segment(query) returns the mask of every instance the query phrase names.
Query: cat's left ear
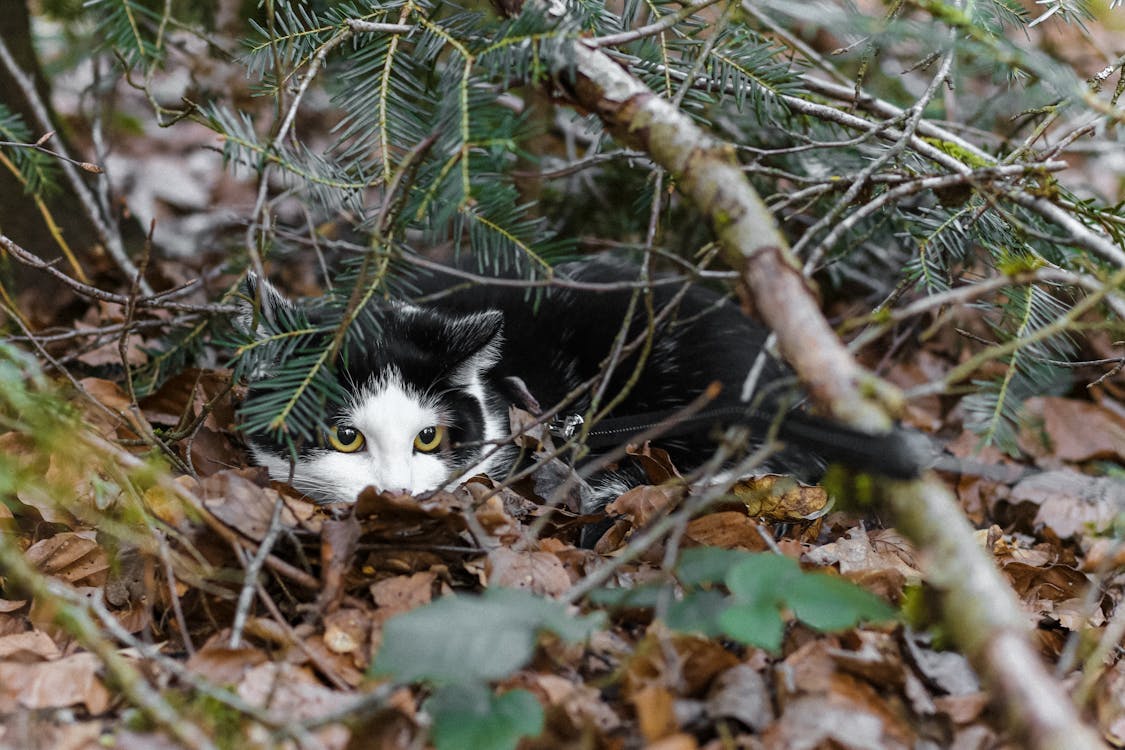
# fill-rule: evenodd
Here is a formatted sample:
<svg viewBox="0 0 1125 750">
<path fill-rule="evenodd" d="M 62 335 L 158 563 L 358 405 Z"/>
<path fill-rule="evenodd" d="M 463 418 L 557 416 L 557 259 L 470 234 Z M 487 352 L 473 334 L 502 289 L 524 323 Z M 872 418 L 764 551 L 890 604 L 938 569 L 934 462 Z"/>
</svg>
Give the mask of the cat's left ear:
<svg viewBox="0 0 1125 750">
<path fill-rule="evenodd" d="M 503 314 L 495 309 L 457 317 L 451 321 L 448 331 L 448 353 L 460 362 L 453 369 L 453 381 L 465 385 L 493 365 L 500 358 L 503 335 Z"/>
<path fill-rule="evenodd" d="M 272 331 L 276 332 L 282 329 L 278 317 L 294 310 L 294 304 L 287 299 L 267 280 L 250 271 L 239 285 L 236 301 L 239 310 L 233 321 L 237 329 L 243 333 L 255 338 L 265 338 Z"/>
</svg>

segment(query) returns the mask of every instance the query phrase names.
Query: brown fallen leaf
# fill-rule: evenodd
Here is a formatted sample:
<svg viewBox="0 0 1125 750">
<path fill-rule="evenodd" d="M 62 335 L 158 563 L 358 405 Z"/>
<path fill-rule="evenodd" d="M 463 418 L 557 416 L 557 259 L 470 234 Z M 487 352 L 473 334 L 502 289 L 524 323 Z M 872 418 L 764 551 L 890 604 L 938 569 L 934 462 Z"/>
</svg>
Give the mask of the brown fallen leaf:
<svg viewBox="0 0 1125 750">
<path fill-rule="evenodd" d="M 280 497 L 276 491 L 259 483 L 265 481 L 265 473 L 259 468 L 239 470 L 228 469 L 203 479 L 199 485 L 199 492 L 203 499 L 205 507 L 216 517 L 251 540 L 261 541 L 267 533 L 274 508 Z M 298 519 L 287 504 L 282 510 L 281 523 L 287 527 L 297 527 Z"/>
<path fill-rule="evenodd" d="M 1083 462 L 1095 459 L 1125 460 L 1125 416 L 1105 406 L 1081 400 L 1050 396 L 1030 398 L 1024 406 L 1028 413 L 1042 421 L 1041 434 L 1046 436 L 1050 444 L 1046 446 L 1028 435 L 1021 435 L 1021 446 L 1034 456 L 1048 455 L 1064 461 Z"/>
<path fill-rule="evenodd" d="M 515 550 L 501 547 L 489 551 L 486 560 L 486 570 L 489 586 L 524 589 L 543 596 L 557 597 L 570 590 L 571 578 L 561 560 L 552 552 Z"/>
<path fill-rule="evenodd" d="M 829 496 L 824 488 L 801 483 L 792 477 L 773 474 L 739 480 L 732 488 L 733 494 L 746 504 L 748 515 L 774 521 L 792 521 L 813 520 L 829 510 Z"/>
<path fill-rule="evenodd" d="M 205 678 L 210 682 L 217 685 L 237 685 L 249 670 L 269 661 L 269 655 L 260 649 L 252 647 L 245 647 L 232 649 L 224 645 L 226 640 L 211 640 L 188 659 L 186 665 L 189 670 Z"/>
<path fill-rule="evenodd" d="M 664 515 L 683 498 L 684 490 L 683 486 L 661 486 L 641 485 L 628 490 L 606 506 L 605 513 L 612 517 L 626 517 L 635 528 L 646 526 L 657 518 Z"/>
<path fill-rule="evenodd" d="M 606 702 L 597 688 L 585 684 L 573 677 L 567 678 L 549 674 L 522 672 L 511 681 L 512 685 L 528 689 L 537 695 L 543 703 L 558 710 L 568 720 L 564 732 L 566 737 L 581 736 L 583 731 L 592 730 L 602 733 L 612 732 L 622 726 L 622 720 Z"/>
<path fill-rule="evenodd" d="M 53 660 L 59 658 L 62 654 L 55 642 L 48 634 L 42 631 L 33 629 L 25 632 L 0 636 L 0 660 L 26 662 L 40 660 Z"/>
<path fill-rule="evenodd" d="M 165 381 L 157 391 L 140 400 L 140 405 L 147 419 L 152 423 L 171 427 L 179 426 L 200 416 L 208 403 L 213 403 L 212 408 L 203 421 L 203 426 L 216 432 L 231 428 L 235 421 L 234 406 L 231 397 L 219 398 L 229 387 L 232 375 L 231 371 L 222 369 L 208 370 L 188 368 Z"/>
<path fill-rule="evenodd" d="M 682 477 L 674 465 L 668 453 L 663 449 L 646 442 L 643 446 L 638 447 L 634 445 L 628 446 L 626 452 L 641 464 L 646 473 L 649 483 L 653 485 L 660 485 L 677 480 L 682 480 Z"/>
<path fill-rule="evenodd" d="M 348 693 L 324 687 L 316 677 L 307 669 L 283 662 L 272 662 L 251 668 L 244 676 L 237 688 L 238 695 L 249 703 L 268 709 L 277 721 L 287 724 L 296 721 L 310 720 L 333 713 L 350 698 Z M 314 734 L 328 750 L 343 750 L 350 737 L 351 732 L 339 723 L 319 728 Z"/>
<path fill-rule="evenodd" d="M 667 688 L 655 683 L 644 686 L 630 695 L 630 701 L 636 714 L 641 734 L 647 743 L 654 743 L 677 732 L 678 728 L 674 710 L 674 696 Z"/>
<path fill-rule="evenodd" d="M 892 530 L 879 530 L 868 532 L 858 525 L 848 530 L 843 538 L 804 552 L 806 560 L 821 566 L 838 565 L 840 572 L 850 577 L 854 574 L 886 570 L 894 570 L 912 582 L 920 581 L 922 576 L 917 566 L 916 554 L 904 537 Z"/>
<path fill-rule="evenodd" d="M 911 716 L 903 713 L 904 705 L 886 701 L 872 684 L 841 670 L 835 655 L 840 649 L 828 637 L 806 642 L 784 660 L 787 679 L 778 685 L 781 716 L 764 733 L 765 746 L 772 748 L 838 746 L 849 747 L 912 748 L 918 738 L 911 726 Z"/>
<path fill-rule="evenodd" d="M 762 534 L 764 530 L 762 526 L 743 512 L 733 511 L 724 511 L 705 515 L 692 520 L 688 525 L 684 538 L 697 545 L 720 547 L 730 549 L 744 549 L 752 551 L 762 551 L 768 549 L 768 544 Z"/>
<path fill-rule="evenodd" d="M 407 576 L 397 576 L 385 579 L 372 584 L 369 589 L 374 603 L 379 609 L 379 614 L 382 619 L 411 610 L 429 603 L 433 597 L 433 588 L 438 575 L 432 571 L 424 571 Z"/>
<path fill-rule="evenodd" d="M 366 663 L 366 655 L 361 652 L 368 642 L 371 623 L 367 614 L 357 609 L 348 608 L 335 611 L 324 618 L 324 630 L 323 639 L 325 647 L 330 651 L 337 654 L 353 654 L 360 663 Z"/>
<path fill-rule="evenodd" d="M 27 560 L 43 572 L 72 584 L 96 587 L 104 585 L 108 577 L 109 561 L 105 552 L 94 539 L 95 532 L 62 532 L 35 543 L 25 553 Z"/>
<path fill-rule="evenodd" d="M 0 662 L 0 713 L 9 714 L 20 708 L 36 710 L 83 706 L 91 714 L 102 714 L 109 706 L 113 696 L 101 681 L 102 663 L 93 653 L 81 652 L 52 661 L 33 663 L 23 663 L 10 661 Z"/>
<path fill-rule="evenodd" d="M 756 732 L 761 732 L 775 720 L 770 688 L 760 671 L 747 664 L 739 664 L 719 674 L 709 692 L 704 705 L 704 711 L 712 720 L 725 719 L 735 719 Z"/>
<path fill-rule="evenodd" d="M 1104 672 L 1097 683 L 1093 701 L 1097 724 L 1104 738 L 1114 747 L 1125 747 L 1125 662 L 1119 661 Z"/>
<path fill-rule="evenodd" d="M 1011 489 L 1009 503 L 1029 503 L 1038 507 L 1034 520 L 1035 524 L 1045 524 L 1063 539 L 1086 533 L 1104 531 L 1112 525 L 1125 508 L 1125 480 L 1112 477 L 1093 477 L 1068 469 L 1063 469 L 1031 475 Z"/>
<path fill-rule="evenodd" d="M 346 514 L 341 518 L 324 520 L 321 529 L 321 543 L 320 548 L 322 589 L 317 598 L 318 609 L 323 612 L 331 612 L 337 607 L 345 593 L 345 579 L 352 567 L 361 530 L 359 524 L 354 515 Z"/>
</svg>

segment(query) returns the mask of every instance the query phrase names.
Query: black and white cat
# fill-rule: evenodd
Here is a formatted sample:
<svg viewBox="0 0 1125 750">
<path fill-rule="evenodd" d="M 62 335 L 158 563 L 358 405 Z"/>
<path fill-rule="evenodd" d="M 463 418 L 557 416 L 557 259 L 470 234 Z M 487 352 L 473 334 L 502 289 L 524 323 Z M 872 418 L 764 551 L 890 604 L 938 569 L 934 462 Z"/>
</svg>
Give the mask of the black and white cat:
<svg viewBox="0 0 1125 750">
<path fill-rule="evenodd" d="M 366 486 L 417 493 L 444 487 L 478 473 L 502 479 L 514 469 L 521 452 L 504 442 L 509 432 L 509 406 L 548 410 L 570 397 L 563 414 L 584 414 L 590 405 L 594 388 L 581 389 L 605 373 L 634 295 L 624 282 L 636 281 L 636 268 L 612 261 L 585 261 L 558 266 L 555 276 L 564 283 L 536 295 L 516 285 L 479 285 L 442 295 L 425 304 L 377 302 L 361 333 L 343 347 L 335 375 L 350 398 L 325 417 L 329 428 L 324 440 L 297 445 L 295 463 L 290 448 L 265 434 L 248 436 L 253 456 L 277 480 L 286 481 L 317 500 L 351 502 Z M 639 376 L 634 372 L 644 346 L 638 346 L 615 363 L 601 404 L 625 393 L 608 416 L 620 422 L 639 415 L 671 415 L 696 401 L 716 382 L 722 387 L 706 408 L 708 414 L 742 410 L 743 385 L 765 342 L 766 332 L 730 301 L 703 286 L 662 284 L 653 287 L 654 311 L 658 320 Z M 782 422 L 794 426 L 792 443 L 772 465 L 809 478 L 823 467 L 822 458 L 850 457 L 864 465 L 895 458 L 897 440 L 859 434 L 793 413 Z M 715 452 L 716 425 L 699 420 L 659 442 L 682 472 L 697 468 Z M 612 474 L 595 475 L 593 482 L 600 503 L 642 480 L 643 474 L 625 463 Z M 265 283 L 257 335 L 268 336 L 278 313 L 293 305 Z M 637 302 L 624 341 L 643 341 L 649 318 L 644 305 Z M 450 277 L 437 274 L 417 281 L 424 294 L 452 285 Z M 248 282 L 241 328 L 249 329 L 258 284 Z M 759 381 L 768 387 L 786 376 L 783 368 L 768 360 Z M 252 405 L 268 372 L 257 372 L 244 404 Z M 618 283 L 612 291 L 588 289 Z M 622 444 L 639 428 L 622 433 Z"/>
</svg>

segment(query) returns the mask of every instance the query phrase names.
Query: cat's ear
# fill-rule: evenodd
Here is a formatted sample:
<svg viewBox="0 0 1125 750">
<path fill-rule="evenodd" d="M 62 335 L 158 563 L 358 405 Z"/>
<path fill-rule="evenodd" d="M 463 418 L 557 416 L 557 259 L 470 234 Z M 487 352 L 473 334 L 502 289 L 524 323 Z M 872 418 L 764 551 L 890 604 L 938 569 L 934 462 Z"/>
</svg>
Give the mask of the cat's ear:
<svg viewBox="0 0 1125 750">
<path fill-rule="evenodd" d="M 234 324 L 239 331 L 254 338 L 264 338 L 272 331 L 276 332 L 283 329 L 280 320 L 295 309 L 293 303 L 287 299 L 267 280 L 250 271 L 239 286 L 236 298 L 236 304 L 239 310 L 234 319 Z"/>
<path fill-rule="evenodd" d="M 447 332 L 449 348 L 448 352 L 458 362 L 453 372 L 453 381 L 463 384 L 470 382 L 494 364 L 500 358 L 503 335 L 503 314 L 495 309 L 452 318 Z"/>
</svg>

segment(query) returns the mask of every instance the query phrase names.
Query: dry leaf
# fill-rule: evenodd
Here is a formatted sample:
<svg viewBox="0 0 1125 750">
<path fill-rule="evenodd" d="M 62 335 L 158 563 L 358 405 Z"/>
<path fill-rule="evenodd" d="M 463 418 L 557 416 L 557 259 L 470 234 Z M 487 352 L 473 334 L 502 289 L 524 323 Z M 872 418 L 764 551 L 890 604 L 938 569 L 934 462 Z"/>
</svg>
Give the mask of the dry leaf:
<svg viewBox="0 0 1125 750">
<path fill-rule="evenodd" d="M 198 488 L 205 506 L 214 516 L 253 541 L 261 541 L 267 533 L 275 506 L 279 501 L 280 496 L 275 490 L 261 486 L 254 480 L 265 479 L 261 469 L 233 470 L 223 471 L 202 480 Z M 297 526 L 298 520 L 287 505 L 282 511 L 281 522 L 284 526 L 292 527 Z"/>
<path fill-rule="evenodd" d="M 250 647 L 230 649 L 217 640 L 204 646 L 188 659 L 186 665 L 189 670 L 205 678 L 210 682 L 217 685 L 231 685 L 238 684 L 250 669 L 269 661 L 269 656 L 261 649 Z"/>
<path fill-rule="evenodd" d="M 629 519 L 635 528 L 646 526 L 657 518 L 662 516 L 682 499 L 685 491 L 684 486 L 658 486 L 642 485 L 628 490 L 606 506 L 605 513 L 611 517 L 623 516 Z"/>
<path fill-rule="evenodd" d="M 94 654 L 82 652 L 49 662 L 23 663 L 10 661 L 0 662 L 0 713 L 10 714 L 20 707 L 31 709 L 55 709 L 82 705 L 90 714 L 101 714 L 109 707 L 111 695 L 100 679 L 103 664 Z"/>
<path fill-rule="evenodd" d="M 733 511 L 725 511 L 705 515 L 692 520 L 687 527 L 685 538 L 698 545 L 721 547 L 729 549 L 744 549 L 752 551 L 762 551 L 768 549 L 768 545 L 762 534 L 763 529 L 759 524 L 744 513 Z"/>
<path fill-rule="evenodd" d="M 1051 443 L 1045 448 L 1049 455 L 1065 461 L 1082 462 L 1094 459 L 1125 460 L 1125 417 L 1107 407 L 1086 401 L 1049 396 L 1029 399 L 1024 405 L 1028 413 L 1042 420 L 1042 431 Z M 1021 442 L 1021 446 L 1026 444 L 1032 455 L 1043 455 L 1044 449 L 1025 437 Z"/>
<path fill-rule="evenodd" d="M 38 542 L 26 551 L 25 555 L 28 561 L 43 572 L 75 585 L 96 587 L 104 585 L 108 577 L 109 562 L 105 552 L 94 539 L 94 532 L 62 532 Z"/>
<path fill-rule="evenodd" d="M 519 551 L 507 548 L 497 548 L 490 551 L 487 556 L 486 572 L 488 577 L 489 586 L 525 589 L 540 595 L 555 597 L 565 593 L 571 587 L 571 578 L 560 559 L 552 552 L 532 551 Z"/>
<path fill-rule="evenodd" d="M 1102 531 L 1108 528 L 1125 509 L 1125 480 L 1112 477 L 1093 477 L 1068 469 L 1063 469 L 1033 475 L 1019 482 L 1011 491 L 1010 503 L 1031 503 L 1038 506 L 1034 523 L 1047 525 L 1061 538 L 1067 538 L 1089 531 Z"/>
<path fill-rule="evenodd" d="M 30 630 L 25 632 L 0 636 L 0 660 L 16 661 L 53 660 L 63 655 L 52 638 L 44 632 L 39 630 Z"/>
<path fill-rule="evenodd" d="M 747 664 L 739 664 L 720 674 L 711 689 L 705 702 L 705 713 L 712 719 L 735 719 L 756 732 L 761 732 L 775 719 L 770 688 L 760 672 Z"/>
<path fill-rule="evenodd" d="M 377 582 L 370 586 L 370 593 L 381 617 L 385 618 L 411 610 L 429 603 L 432 599 L 433 586 L 437 577 L 433 571 L 426 571 L 407 576 L 398 576 Z"/>
<path fill-rule="evenodd" d="M 732 487 L 733 494 L 746 504 L 749 515 L 775 521 L 798 521 L 815 519 L 827 511 L 829 507 L 829 496 L 822 487 L 803 484 L 793 477 L 770 474 L 741 480 Z"/>
</svg>

